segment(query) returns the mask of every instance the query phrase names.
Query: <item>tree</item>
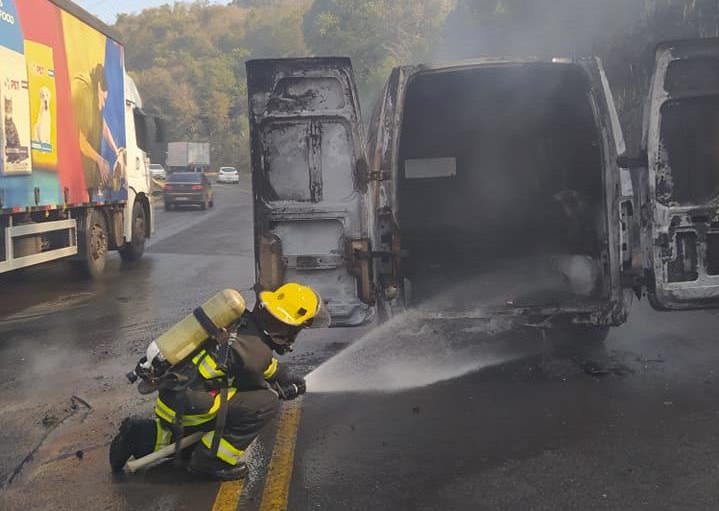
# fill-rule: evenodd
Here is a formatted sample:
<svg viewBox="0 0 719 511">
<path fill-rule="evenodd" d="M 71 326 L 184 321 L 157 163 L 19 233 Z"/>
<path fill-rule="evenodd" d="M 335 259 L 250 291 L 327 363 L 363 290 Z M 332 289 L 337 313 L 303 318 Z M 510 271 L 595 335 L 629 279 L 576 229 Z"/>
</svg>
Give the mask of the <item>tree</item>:
<svg viewBox="0 0 719 511">
<path fill-rule="evenodd" d="M 304 35 L 308 47 L 316 55 L 345 55 L 351 57 L 361 94 L 364 98 L 375 95 L 393 67 L 423 61 L 431 57 L 433 47 L 437 42 L 446 18 L 455 3 L 450 0 L 378 0 L 366 1 L 344 0 L 316 0 L 304 16 Z"/>
<path fill-rule="evenodd" d="M 248 145 L 245 59 L 313 55 L 350 55 L 364 106 L 374 98 L 393 67 L 398 65 L 486 56 L 577 57 L 599 55 L 604 61 L 630 142 L 641 126 L 641 107 L 652 69 L 654 44 L 663 39 L 719 35 L 719 4 L 714 0 L 281 0 L 235 0 L 229 5 L 218 5 L 204 0 L 147 9 L 136 15 L 119 15 L 116 26 L 126 43 L 126 61 L 148 108 L 159 110 L 169 119 L 170 135 L 174 140 L 210 140 L 214 163 L 248 166 Z"/>
<path fill-rule="evenodd" d="M 247 29 L 244 44 L 251 49 L 252 58 L 306 56 L 309 52 L 305 44 L 302 28 L 302 19 L 312 0 L 298 0 L 287 5 L 283 4 L 277 5 L 272 4 L 264 9 L 254 9 L 249 12 L 246 23 Z"/>
<path fill-rule="evenodd" d="M 255 2 L 258 6 L 252 7 L 253 2 L 243 2 L 244 7 L 215 5 L 204 0 L 188 4 L 179 3 L 145 10 L 137 15 L 120 15 L 115 25 L 126 43 L 126 61 L 143 97 L 146 108 L 159 111 L 168 119 L 170 140 L 210 141 L 213 165 L 234 165 L 247 168 L 249 162 L 246 83 L 244 63 L 248 57 L 301 55 L 306 52 L 300 22 L 310 0 L 278 0 L 271 2 Z"/>
</svg>

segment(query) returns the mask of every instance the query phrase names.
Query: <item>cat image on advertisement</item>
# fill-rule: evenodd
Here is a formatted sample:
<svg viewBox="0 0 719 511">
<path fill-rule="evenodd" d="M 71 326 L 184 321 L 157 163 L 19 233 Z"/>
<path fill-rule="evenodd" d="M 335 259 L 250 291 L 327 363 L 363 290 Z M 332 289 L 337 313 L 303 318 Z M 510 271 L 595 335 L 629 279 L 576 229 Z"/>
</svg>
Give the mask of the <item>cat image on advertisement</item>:
<svg viewBox="0 0 719 511">
<path fill-rule="evenodd" d="M 4 100 L 4 130 L 6 146 L 5 147 L 8 162 L 13 163 L 26 159 L 19 153 L 14 151 L 7 151 L 10 149 L 17 149 L 21 148 L 21 143 L 18 131 L 13 119 L 13 106 L 12 99 L 6 97 Z"/>
<path fill-rule="evenodd" d="M 46 87 L 44 86 L 40 88 L 40 107 L 37 121 L 33 128 L 34 140 L 42 143 L 43 144 L 51 144 L 51 128 L 52 122 L 50 109 L 51 97 L 51 91 Z"/>
</svg>

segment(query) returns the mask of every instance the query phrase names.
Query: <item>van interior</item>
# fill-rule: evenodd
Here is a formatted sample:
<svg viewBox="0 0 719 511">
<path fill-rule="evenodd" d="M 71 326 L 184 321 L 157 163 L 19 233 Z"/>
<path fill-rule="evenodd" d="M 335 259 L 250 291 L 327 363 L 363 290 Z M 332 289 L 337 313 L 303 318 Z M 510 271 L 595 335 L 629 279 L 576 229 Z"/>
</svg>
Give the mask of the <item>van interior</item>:
<svg viewBox="0 0 719 511">
<path fill-rule="evenodd" d="M 577 64 L 526 63 L 422 72 L 412 77 L 406 92 L 399 150 L 398 217 L 402 247 L 409 254 L 402 260 L 402 271 L 412 304 L 453 309 L 481 307 L 517 307 L 578 305 L 607 300 L 607 231 L 604 210 L 603 162 L 598 125 L 594 116 L 589 78 Z"/>
</svg>

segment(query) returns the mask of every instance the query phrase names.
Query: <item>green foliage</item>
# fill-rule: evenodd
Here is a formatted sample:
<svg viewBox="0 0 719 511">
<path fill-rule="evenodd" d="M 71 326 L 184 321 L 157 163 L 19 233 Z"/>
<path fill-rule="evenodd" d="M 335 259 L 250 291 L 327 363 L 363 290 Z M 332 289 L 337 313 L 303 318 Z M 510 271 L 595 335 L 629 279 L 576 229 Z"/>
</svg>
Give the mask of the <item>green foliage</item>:
<svg viewBox="0 0 719 511">
<path fill-rule="evenodd" d="M 126 42 L 126 60 L 148 108 L 160 111 L 169 119 L 170 135 L 173 140 L 211 141 L 213 165 L 248 166 L 248 143 L 245 59 L 313 55 L 351 56 L 365 112 L 394 66 L 438 60 L 444 61 L 483 56 L 602 56 L 628 133 L 639 133 L 642 101 L 652 68 L 652 48 L 661 39 L 719 35 L 719 5 L 716 0 L 274 0 L 234 0 L 228 5 L 219 5 L 204 0 L 143 10 L 139 15 L 119 15 L 116 26 Z"/>
<path fill-rule="evenodd" d="M 310 1 L 278 0 L 273 2 L 255 2 L 261 6 L 249 8 L 215 5 L 205 1 L 147 9 L 136 15 L 120 15 L 115 25 L 125 40 L 127 65 L 138 86 L 147 109 L 160 111 L 168 120 L 170 140 L 210 141 L 213 166 L 232 165 L 248 168 L 248 146 L 246 81 L 244 63 L 249 58 L 257 57 L 306 55 L 301 28 L 301 19 Z"/>
<path fill-rule="evenodd" d="M 359 89 L 363 97 L 373 96 L 384 82 L 392 68 L 398 65 L 426 60 L 431 57 L 434 47 L 438 42 L 447 16 L 455 4 L 454 0 L 315 0 L 304 17 L 304 34 L 307 45 L 314 55 L 339 55 L 351 57 Z"/>
<path fill-rule="evenodd" d="M 288 3 L 266 2 L 270 5 L 263 9 L 254 9 L 249 12 L 247 20 L 247 30 L 244 40 L 244 44 L 251 49 L 252 58 L 308 56 L 308 50 L 305 45 L 302 29 L 302 19 L 311 2 L 310 0 L 296 0 Z"/>
</svg>

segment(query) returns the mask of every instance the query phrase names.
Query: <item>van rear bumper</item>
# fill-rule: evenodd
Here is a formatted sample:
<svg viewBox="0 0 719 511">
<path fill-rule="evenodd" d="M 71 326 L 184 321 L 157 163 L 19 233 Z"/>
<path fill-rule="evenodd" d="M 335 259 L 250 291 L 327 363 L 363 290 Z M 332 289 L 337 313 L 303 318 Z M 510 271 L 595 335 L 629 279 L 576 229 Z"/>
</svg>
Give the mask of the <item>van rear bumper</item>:
<svg viewBox="0 0 719 511">
<path fill-rule="evenodd" d="M 627 321 L 628 308 L 623 303 L 602 301 L 601 303 L 586 303 L 569 306 L 527 307 L 514 307 L 510 306 L 478 308 L 471 310 L 460 311 L 452 310 L 425 310 L 420 307 L 411 311 L 420 318 L 429 321 L 467 321 L 494 325 L 499 330 L 522 327 L 539 328 L 550 328 L 558 326 L 575 325 L 600 326 L 618 326 Z"/>
</svg>

